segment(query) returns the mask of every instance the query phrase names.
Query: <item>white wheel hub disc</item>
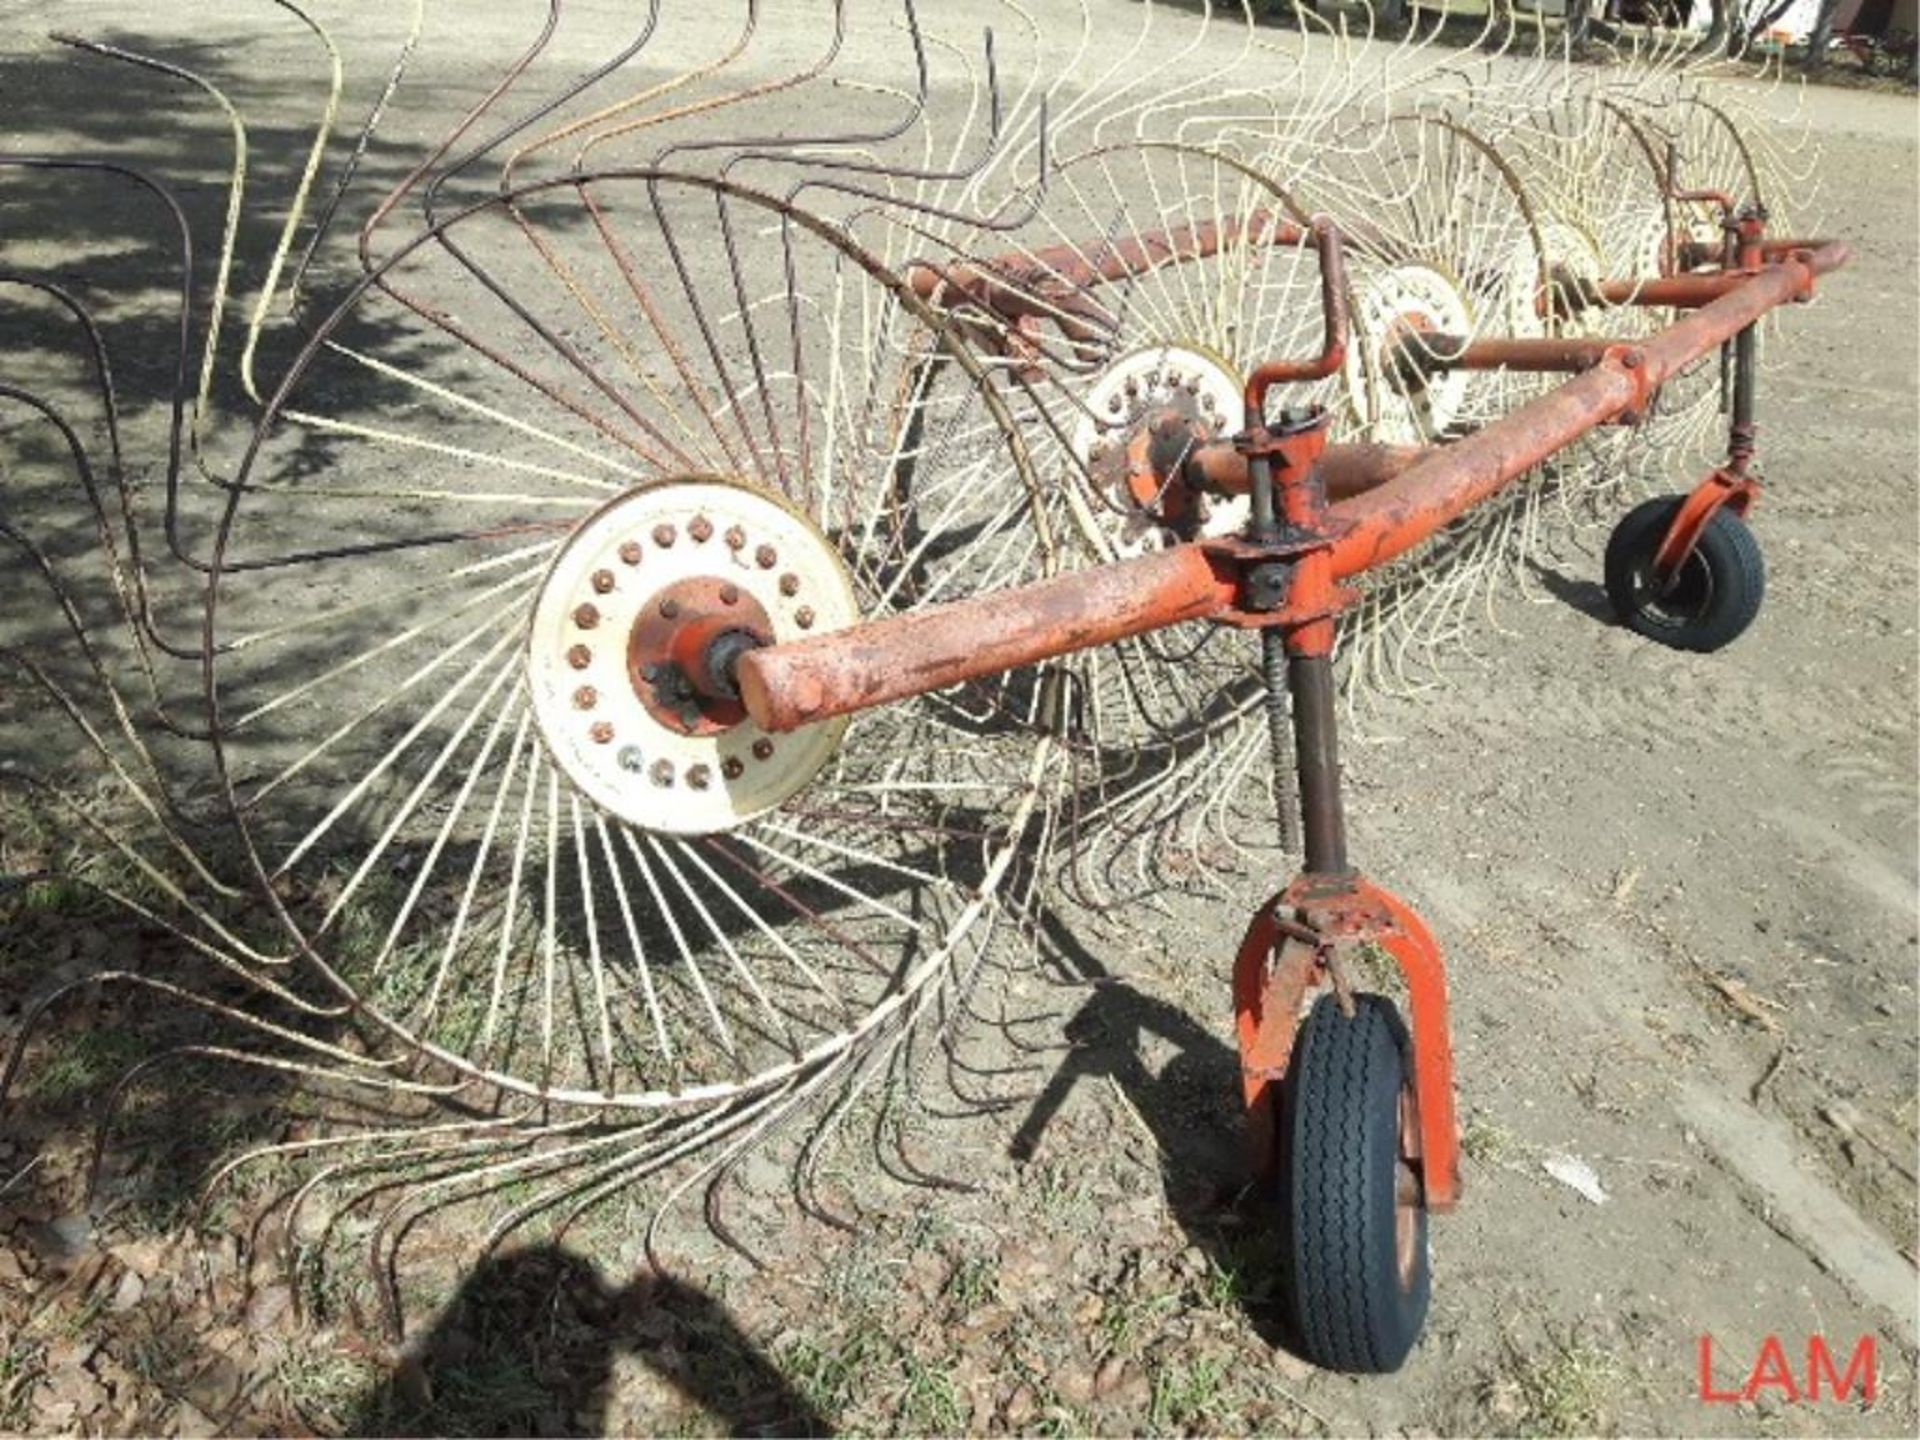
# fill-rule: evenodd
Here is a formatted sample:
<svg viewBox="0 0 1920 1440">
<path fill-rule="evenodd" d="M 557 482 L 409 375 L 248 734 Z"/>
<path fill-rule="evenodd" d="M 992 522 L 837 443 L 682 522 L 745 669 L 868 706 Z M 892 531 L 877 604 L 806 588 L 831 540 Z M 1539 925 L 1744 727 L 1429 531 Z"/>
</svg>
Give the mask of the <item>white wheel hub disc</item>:
<svg viewBox="0 0 1920 1440">
<path fill-rule="evenodd" d="M 1357 415 L 1375 441 L 1390 443 L 1426 443 L 1445 431 L 1457 417 L 1465 399 L 1471 376 L 1459 371 L 1428 375 L 1420 385 L 1409 385 L 1387 370 L 1385 358 L 1412 331 L 1470 338 L 1475 329 L 1472 311 L 1456 283 L 1436 270 L 1420 265 L 1401 265 L 1375 273 L 1367 279 L 1359 297 L 1357 329 L 1362 343 L 1351 347 L 1344 370 Z"/>
<path fill-rule="evenodd" d="M 598 806 L 639 829 L 687 836 L 728 830 L 776 806 L 805 786 L 835 752 L 846 721 L 832 721 L 780 736 L 761 731 L 735 702 L 694 684 L 693 674 L 715 636 L 731 636 L 731 643 L 781 643 L 846 627 L 859 618 L 852 585 L 836 551 L 809 522 L 766 494 L 726 480 L 704 478 L 647 485 L 625 493 L 584 522 L 566 541 L 542 584 L 529 633 L 526 670 L 535 721 L 553 762 Z"/>
<path fill-rule="evenodd" d="M 1083 412 L 1076 421 L 1070 449 L 1084 477 L 1123 467 L 1102 464 L 1114 447 L 1125 447 L 1145 418 L 1173 405 L 1225 436 L 1241 428 L 1242 383 L 1220 359 L 1197 349 L 1171 344 L 1134 351 L 1104 368 L 1082 396 Z M 1113 557 L 1129 557 L 1162 549 L 1182 538 L 1141 505 L 1123 480 L 1095 481 L 1067 486 L 1072 507 L 1091 544 Z M 1239 533 L 1248 519 L 1250 503 L 1246 496 L 1206 497 L 1198 516 L 1197 534 L 1208 538 Z"/>
</svg>

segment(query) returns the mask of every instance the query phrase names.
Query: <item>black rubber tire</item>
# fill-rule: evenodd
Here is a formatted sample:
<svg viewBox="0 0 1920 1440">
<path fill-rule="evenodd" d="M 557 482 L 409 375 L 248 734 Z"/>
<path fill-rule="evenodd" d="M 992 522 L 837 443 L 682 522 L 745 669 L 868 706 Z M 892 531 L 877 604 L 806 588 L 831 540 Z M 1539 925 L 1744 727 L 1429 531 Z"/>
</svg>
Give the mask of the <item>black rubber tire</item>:
<svg viewBox="0 0 1920 1440">
<path fill-rule="evenodd" d="M 1354 1018 L 1343 1016 L 1333 995 L 1319 999 L 1297 1036 L 1282 1108 L 1280 1185 L 1288 1254 L 1287 1299 L 1293 1335 L 1303 1357 L 1325 1368 L 1350 1373 L 1384 1373 L 1399 1369 L 1421 1334 L 1431 1290 L 1425 1209 L 1416 1212 L 1412 1273 L 1403 1285 L 1400 1271 L 1396 1207 L 1402 1090 L 1411 1083 L 1407 1033 L 1392 1002 L 1378 995 L 1357 995 Z"/>
<path fill-rule="evenodd" d="M 1682 499 L 1668 495 L 1641 503 L 1619 521 L 1608 540 L 1604 561 L 1605 586 L 1610 603 L 1622 623 L 1639 634 L 1674 649 L 1698 652 L 1718 651 L 1746 631 L 1760 610 L 1765 588 L 1765 567 L 1758 541 L 1743 519 L 1724 507 L 1711 516 L 1669 595 L 1656 595 L 1652 581 L 1652 562 Z"/>
</svg>

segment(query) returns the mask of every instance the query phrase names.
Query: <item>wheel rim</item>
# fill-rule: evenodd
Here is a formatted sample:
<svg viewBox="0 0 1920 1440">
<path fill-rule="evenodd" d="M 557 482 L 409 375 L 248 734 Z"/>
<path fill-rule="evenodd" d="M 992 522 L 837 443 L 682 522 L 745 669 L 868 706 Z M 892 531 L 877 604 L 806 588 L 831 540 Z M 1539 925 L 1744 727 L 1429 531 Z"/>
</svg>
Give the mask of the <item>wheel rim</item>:
<svg viewBox="0 0 1920 1440">
<path fill-rule="evenodd" d="M 1712 567 L 1697 547 L 1686 558 L 1677 572 L 1665 584 L 1660 580 L 1649 561 L 1636 572 L 1635 612 L 1648 624 L 1663 631 L 1679 631 L 1696 624 L 1711 609 L 1716 589 Z"/>
<path fill-rule="evenodd" d="M 1398 1282 L 1403 1292 L 1411 1292 L 1415 1287 L 1424 1255 L 1421 1224 L 1424 1208 L 1417 1165 L 1418 1135 L 1417 1107 L 1411 1085 L 1401 1091 L 1399 1110 L 1400 1137 L 1395 1176 L 1395 1263 Z"/>
</svg>

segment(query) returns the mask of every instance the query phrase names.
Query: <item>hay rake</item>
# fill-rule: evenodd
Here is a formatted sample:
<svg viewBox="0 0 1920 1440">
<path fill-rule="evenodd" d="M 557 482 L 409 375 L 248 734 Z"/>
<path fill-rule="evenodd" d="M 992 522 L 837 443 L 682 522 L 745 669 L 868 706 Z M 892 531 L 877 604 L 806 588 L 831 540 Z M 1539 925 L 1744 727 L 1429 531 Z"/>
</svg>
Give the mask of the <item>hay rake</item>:
<svg viewBox="0 0 1920 1440">
<path fill-rule="evenodd" d="M 517 57 L 415 162 L 372 176 L 433 26 L 417 5 L 354 136 L 337 135 L 345 51 L 303 5 L 275 8 L 323 64 L 318 120 L 266 183 L 285 216 L 262 226 L 246 121 L 214 78 L 159 54 L 72 38 L 71 77 L 134 71 L 214 109 L 233 156 L 211 247 L 164 177 L 117 153 L 0 155 L 28 199 L 96 192 L 154 215 L 177 259 L 169 386 L 141 422 L 159 460 L 139 484 L 103 325 L 43 264 L 0 276 L 43 322 L 13 354 L 79 356 L 93 413 L 46 385 L 0 384 L 81 483 L 97 583 L 71 543 L 75 501 L 10 480 L 11 622 L 7 781 L 78 842 L 37 846 L 10 886 L 85 885 L 170 932 L 193 960 L 182 977 L 100 971 L 41 997 L 12 1051 L 9 1087 L 39 1019 L 76 989 L 117 982 L 214 1015 L 241 1039 L 169 1048 L 123 1079 L 115 1098 L 178 1058 L 214 1059 L 381 1098 L 394 1118 L 262 1147 L 221 1168 L 207 1194 L 266 1159 L 309 1167 L 283 1206 L 281 1250 L 296 1265 L 358 1216 L 384 1271 L 419 1216 L 494 1200 L 487 1245 L 538 1219 L 557 1228 L 656 1174 L 709 1197 L 743 1155 L 805 1118 L 794 1175 L 804 1202 L 825 1143 L 866 1098 L 908 1094 L 984 977 L 1021 955 L 1052 896 L 1103 909 L 1251 865 L 1302 867 L 1251 923 L 1232 976 L 1255 1174 L 1290 1239 L 1289 1290 L 1305 1352 L 1339 1369 L 1396 1368 L 1427 1308 L 1426 1217 L 1458 1196 L 1445 967 L 1418 914 L 1349 863 L 1336 732 L 1345 702 L 1432 670 L 1475 629 L 1480 601 L 1556 521 L 1639 488 L 1728 413 L 1726 461 L 1690 491 L 1631 509 L 1608 543 L 1606 587 L 1626 624 L 1667 645 L 1714 650 L 1753 621 L 1763 577 L 1751 532 L 1758 325 L 1846 259 L 1841 245 L 1776 237 L 1808 168 L 1777 125 L 1761 145 L 1682 44 L 1657 40 L 1613 69 L 1576 69 L 1545 50 L 1485 56 L 1304 25 L 1286 40 L 1240 16 L 1068 6 L 981 5 L 994 28 L 944 33 L 915 6 L 744 7 L 736 26 L 650 4 L 615 43 L 551 3 L 515 10 Z M 1396 961 L 1410 1012 L 1352 985 L 1360 948 Z M 585 36 L 596 59 L 555 80 Z"/>
</svg>

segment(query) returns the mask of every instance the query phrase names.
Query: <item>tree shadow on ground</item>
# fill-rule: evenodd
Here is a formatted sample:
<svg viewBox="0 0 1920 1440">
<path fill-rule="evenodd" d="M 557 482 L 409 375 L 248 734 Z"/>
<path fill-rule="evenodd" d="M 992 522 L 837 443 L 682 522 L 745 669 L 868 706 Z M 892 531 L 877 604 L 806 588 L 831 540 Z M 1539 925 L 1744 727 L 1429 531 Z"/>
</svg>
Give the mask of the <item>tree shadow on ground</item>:
<svg viewBox="0 0 1920 1440">
<path fill-rule="evenodd" d="M 361 1398 L 347 1433 L 414 1436 L 599 1435 L 607 1433 L 616 1357 L 631 1352 L 733 1434 L 827 1435 L 828 1424 L 745 1335 L 722 1304 L 699 1288 L 665 1275 L 646 1275 L 616 1290 L 585 1259 L 553 1244 L 489 1259 L 472 1272 L 435 1322 L 389 1377 Z"/>
</svg>

